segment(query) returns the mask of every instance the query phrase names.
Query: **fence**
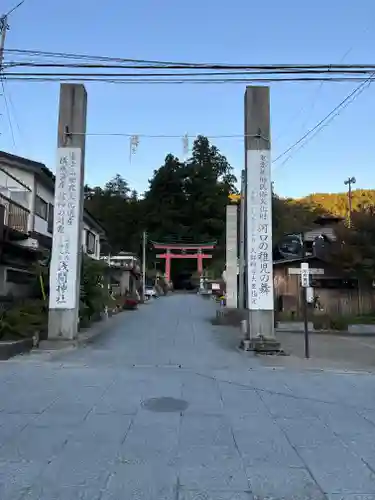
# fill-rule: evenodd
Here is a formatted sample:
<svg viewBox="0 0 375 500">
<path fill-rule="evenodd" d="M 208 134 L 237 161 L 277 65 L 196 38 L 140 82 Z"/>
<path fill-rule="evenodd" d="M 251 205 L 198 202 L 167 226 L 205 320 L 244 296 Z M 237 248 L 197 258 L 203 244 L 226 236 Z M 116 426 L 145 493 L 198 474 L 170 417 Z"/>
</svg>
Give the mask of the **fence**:
<svg viewBox="0 0 375 500">
<path fill-rule="evenodd" d="M 367 314 L 374 312 L 375 314 L 375 290 L 370 289 L 366 290 L 350 289 L 324 289 L 316 288 L 314 293 L 319 296 L 319 299 L 322 307 L 327 314 L 334 316 L 355 316 Z"/>
<path fill-rule="evenodd" d="M 328 315 L 335 316 L 355 316 L 375 313 L 375 289 L 360 289 L 324 288 L 314 287 L 314 296 L 319 296 L 319 302 L 323 309 Z M 299 276 L 293 275 L 282 275 L 280 274 L 276 276 L 275 286 L 276 302 L 276 307 L 278 311 L 283 311 L 288 314 L 293 312 L 296 317 L 301 317 L 302 311 L 302 297 Z"/>
</svg>

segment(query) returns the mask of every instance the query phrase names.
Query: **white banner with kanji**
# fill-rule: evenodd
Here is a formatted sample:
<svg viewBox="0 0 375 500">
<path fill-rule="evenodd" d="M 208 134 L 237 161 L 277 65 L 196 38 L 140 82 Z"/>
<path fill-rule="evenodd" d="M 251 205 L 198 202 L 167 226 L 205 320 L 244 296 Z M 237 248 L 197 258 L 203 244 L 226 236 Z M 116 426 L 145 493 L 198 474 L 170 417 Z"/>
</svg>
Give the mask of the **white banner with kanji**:
<svg viewBox="0 0 375 500">
<path fill-rule="evenodd" d="M 274 310 L 273 275 L 272 232 L 272 199 L 270 153 L 268 150 L 247 150 L 247 212 L 246 216 L 247 222 L 247 265 L 248 309 L 253 310 Z"/>
</svg>

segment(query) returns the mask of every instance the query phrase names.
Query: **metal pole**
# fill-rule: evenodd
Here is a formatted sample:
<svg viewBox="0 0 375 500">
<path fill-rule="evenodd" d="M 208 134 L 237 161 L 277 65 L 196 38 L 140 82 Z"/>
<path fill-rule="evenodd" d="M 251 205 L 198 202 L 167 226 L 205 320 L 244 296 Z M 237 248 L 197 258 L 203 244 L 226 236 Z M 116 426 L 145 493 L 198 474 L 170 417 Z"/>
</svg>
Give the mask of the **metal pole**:
<svg viewBox="0 0 375 500">
<path fill-rule="evenodd" d="M 350 177 L 343 183 L 348 186 L 348 227 L 351 228 L 352 222 L 352 184 L 356 184 L 356 180 L 355 177 Z"/>
<path fill-rule="evenodd" d="M 310 357 L 309 340 L 308 317 L 307 300 L 307 287 L 302 287 L 302 301 L 303 311 L 304 333 L 304 340 L 305 358 L 307 359 Z M 304 233 L 301 233 L 302 253 L 303 262 L 306 262 L 306 255 L 305 246 Z M 300 279 L 301 281 L 301 274 Z"/>
<path fill-rule="evenodd" d="M 147 234 L 145 230 L 143 233 L 143 238 L 142 257 L 142 299 L 144 302 L 145 298 L 145 294 L 146 278 L 146 252 Z"/>
</svg>

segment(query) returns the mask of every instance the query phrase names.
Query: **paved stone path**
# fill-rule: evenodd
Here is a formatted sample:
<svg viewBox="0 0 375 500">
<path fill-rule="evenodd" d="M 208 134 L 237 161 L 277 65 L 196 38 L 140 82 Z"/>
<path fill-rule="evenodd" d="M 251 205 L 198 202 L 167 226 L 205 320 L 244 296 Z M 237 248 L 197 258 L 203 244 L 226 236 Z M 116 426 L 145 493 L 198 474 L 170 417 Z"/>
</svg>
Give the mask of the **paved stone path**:
<svg viewBox="0 0 375 500">
<path fill-rule="evenodd" d="M 92 346 L 53 354 L 39 353 L 0 363 L 0 500 L 248 500 L 252 499 L 319 500 L 375 500 L 375 384 L 374 375 L 277 369 L 262 365 L 262 361 L 235 349 L 236 342 L 225 328 L 212 326 L 208 320 L 213 314 L 214 304 L 194 295 L 175 295 L 156 300 L 135 312 L 128 312 L 114 319 L 112 331 L 102 336 Z"/>
</svg>

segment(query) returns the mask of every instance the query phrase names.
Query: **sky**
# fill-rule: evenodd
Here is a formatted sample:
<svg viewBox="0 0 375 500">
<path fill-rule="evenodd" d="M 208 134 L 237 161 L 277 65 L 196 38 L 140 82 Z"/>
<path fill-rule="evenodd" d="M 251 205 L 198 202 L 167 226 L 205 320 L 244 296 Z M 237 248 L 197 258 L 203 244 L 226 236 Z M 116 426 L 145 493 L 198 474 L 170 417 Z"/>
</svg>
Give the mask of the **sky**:
<svg viewBox="0 0 375 500">
<path fill-rule="evenodd" d="M 26 49 L 141 59 L 250 64 L 308 64 L 373 63 L 375 2 L 368 0 L 353 0 L 304 2 L 293 0 L 260 2 L 252 0 L 191 0 L 187 2 L 172 0 L 152 0 L 95 2 L 91 0 L 27 0 L 10 16 L 6 49 Z M 117 173 L 121 174 L 138 193 L 147 189 L 149 179 L 168 153 L 183 157 L 183 136 L 201 134 L 212 137 L 212 141 L 228 159 L 239 179 L 244 163 L 244 146 L 242 137 L 219 139 L 214 136 L 243 134 L 245 85 L 113 85 L 102 83 L 85 83 L 88 99 L 85 181 L 91 185 L 102 185 Z M 280 161 L 273 165 L 273 179 L 277 193 L 282 196 L 300 197 L 312 192 L 339 192 L 345 190 L 344 179 L 355 175 L 358 188 L 374 188 L 375 168 L 374 86 L 370 86 L 349 106 L 303 148 L 295 152 L 285 164 Z M 14 141 L 6 111 L 4 97 L 0 96 L 0 149 L 44 163 L 55 171 L 59 83 L 6 82 Z M 313 83 L 271 83 L 272 158 L 277 157 L 336 106 L 358 83 Z M 141 138 L 137 153 L 129 160 L 129 138 L 109 134 L 171 135 L 177 138 Z M 0 0 L 0 14 L 14 6 L 17 0 Z"/>
</svg>

